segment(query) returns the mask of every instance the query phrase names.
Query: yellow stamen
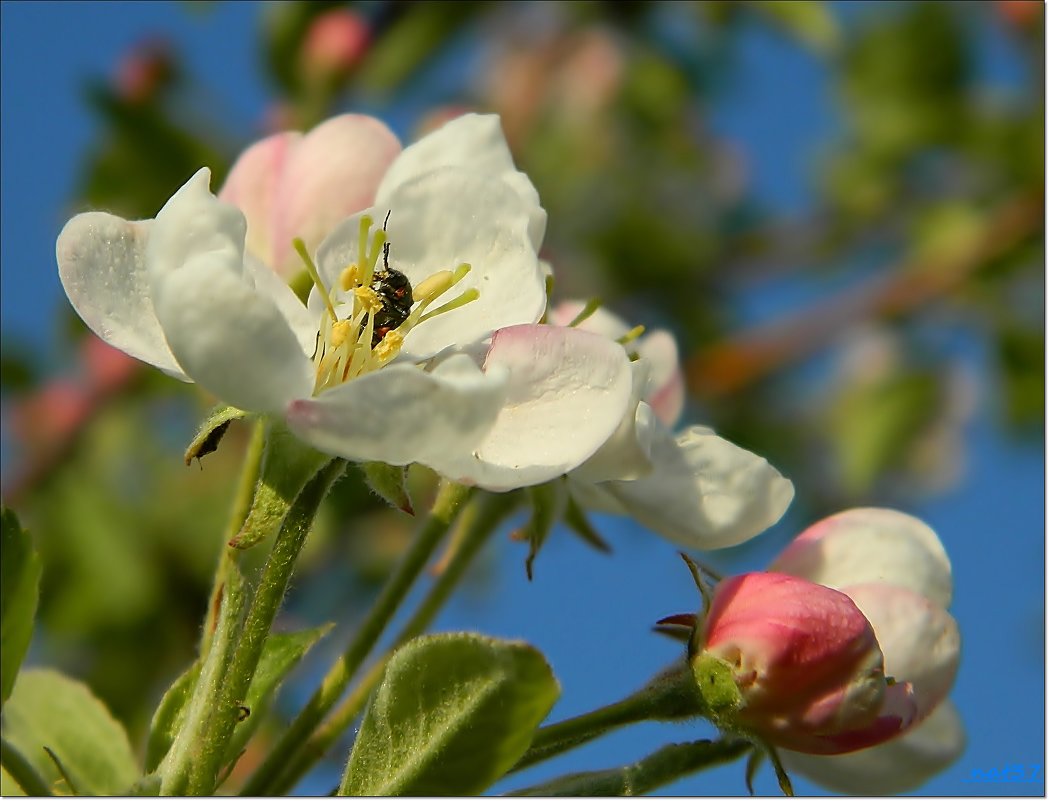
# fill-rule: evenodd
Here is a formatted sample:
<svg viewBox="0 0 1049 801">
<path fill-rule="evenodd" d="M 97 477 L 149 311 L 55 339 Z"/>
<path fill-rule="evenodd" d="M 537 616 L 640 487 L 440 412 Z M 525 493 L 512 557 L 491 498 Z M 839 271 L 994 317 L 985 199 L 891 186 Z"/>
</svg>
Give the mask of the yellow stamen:
<svg viewBox="0 0 1049 801">
<path fill-rule="evenodd" d="M 586 302 L 584 307 L 568 325 L 568 327 L 576 327 L 588 318 L 602 305 L 600 299 L 593 298 Z"/>
<path fill-rule="evenodd" d="M 452 286 L 454 281 L 454 274 L 449 270 L 442 270 L 430 276 L 414 288 L 413 293 L 413 300 L 418 302 L 424 300 L 428 301 L 432 300 L 444 292 Z"/>
<path fill-rule="evenodd" d="M 480 293 L 476 288 L 472 288 L 465 291 L 458 297 L 425 314 L 419 319 L 419 323 L 443 313 L 450 311 L 463 306 L 479 298 Z"/>
<path fill-rule="evenodd" d="M 351 323 L 346 320 L 342 320 L 331 325 L 331 343 L 334 348 L 340 348 L 350 337 L 353 331 Z"/>
<path fill-rule="evenodd" d="M 362 286 L 354 290 L 354 294 L 364 310 L 373 314 L 378 313 L 382 308 L 382 302 L 377 293 L 368 286 Z"/>
<path fill-rule="evenodd" d="M 310 276 L 320 293 L 331 317 L 333 321 L 337 319 L 334 307 L 328 292 L 322 281 L 317 268 L 309 255 L 304 242 L 301 238 L 295 238 L 292 242 L 294 248 L 302 259 Z"/>
<path fill-rule="evenodd" d="M 405 339 L 396 329 L 388 332 L 378 344 L 374 350 L 374 354 L 381 364 L 385 363 L 395 356 L 400 350 Z"/>
<path fill-rule="evenodd" d="M 342 290 L 348 292 L 358 284 L 359 267 L 357 263 L 352 263 L 343 270 L 340 275 L 340 279 L 339 283 Z"/>
<path fill-rule="evenodd" d="M 641 325 L 638 325 L 616 340 L 619 343 L 625 345 L 635 340 L 643 334 L 645 330 L 645 326 Z"/>
</svg>

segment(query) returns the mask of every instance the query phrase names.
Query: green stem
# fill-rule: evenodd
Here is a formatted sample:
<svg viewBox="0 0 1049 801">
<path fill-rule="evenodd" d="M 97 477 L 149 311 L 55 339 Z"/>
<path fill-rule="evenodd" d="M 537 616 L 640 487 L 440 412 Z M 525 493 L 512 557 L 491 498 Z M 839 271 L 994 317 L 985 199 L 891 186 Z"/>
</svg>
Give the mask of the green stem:
<svg viewBox="0 0 1049 801">
<path fill-rule="evenodd" d="M 469 495 L 470 489 L 445 480 L 442 485 L 427 522 L 390 577 L 346 651 L 332 667 L 316 691 L 242 790 L 245 795 L 267 795 L 269 786 L 287 766 L 289 761 L 310 734 L 339 700 L 349 683 L 381 635 L 450 526 L 463 502 Z"/>
<path fill-rule="evenodd" d="M 717 741 L 703 740 L 687 743 L 667 745 L 633 764 L 606 770 L 578 773 L 558 778 L 548 782 L 508 793 L 511 796 L 533 796 L 614 797 L 643 795 L 690 774 L 735 760 L 752 748 L 752 743 L 738 739 L 722 739 Z"/>
<path fill-rule="evenodd" d="M 241 790 L 242 795 L 286 795 L 302 776 L 325 754 L 359 714 L 384 673 L 386 662 L 395 650 L 427 629 L 452 593 L 482 547 L 519 501 L 513 493 L 484 496 L 467 505 L 458 519 L 452 556 L 415 612 L 398 634 L 393 644 L 383 656 L 373 664 L 345 699 L 305 743 L 299 740 L 297 752 L 287 751 L 290 760 L 279 766 L 281 772 L 274 778 L 267 777 L 264 784 L 257 772 Z"/>
<path fill-rule="evenodd" d="M 286 514 L 264 569 L 227 670 L 206 723 L 197 753 L 197 758 L 191 766 L 187 789 L 188 794 L 206 795 L 213 792 L 237 718 L 239 707 L 246 695 L 274 619 L 282 603 L 296 561 L 312 525 L 318 508 L 332 484 L 343 473 L 345 462 L 335 459 L 322 468 L 304 487 Z"/>
<path fill-rule="evenodd" d="M 0 764 L 22 789 L 28 797 L 46 797 L 52 795 L 51 789 L 28 760 L 10 743 L 5 739 L 0 739 Z"/>
<path fill-rule="evenodd" d="M 222 540 L 223 544 L 208 607 L 208 616 L 203 629 L 200 652 L 203 659 L 210 650 L 213 635 L 217 626 L 222 591 L 234 564 L 237 551 L 229 548 L 224 545 L 238 533 L 248 515 L 259 476 L 265 444 L 267 424 L 262 419 L 254 423 L 250 441 L 246 450 L 241 475 L 231 508 L 226 530 Z"/>
<path fill-rule="evenodd" d="M 672 720 L 696 716 L 702 713 L 703 706 L 691 672 L 686 665 L 680 665 L 658 676 L 640 690 L 622 700 L 582 715 L 540 728 L 537 732 L 528 751 L 510 772 L 515 772 L 576 747 L 621 726 L 648 720 Z"/>
<path fill-rule="evenodd" d="M 225 676 L 232 659 L 243 621 L 247 598 L 246 583 L 235 563 L 231 561 L 224 572 L 224 582 L 218 587 L 210 612 L 215 618 L 214 627 L 210 635 L 207 653 L 202 658 L 200 673 L 186 706 L 182 724 L 156 772 L 161 776 L 160 795 L 185 795 L 193 765 L 197 762 L 201 739 L 215 708 L 215 699 L 220 695 Z"/>
<path fill-rule="evenodd" d="M 243 550 L 251 547 L 279 530 L 291 506 L 309 481 L 325 465 L 332 461 L 332 457 L 322 453 L 305 444 L 280 423 L 271 422 L 266 432 L 259 477 L 249 509 L 241 526 L 228 543 L 230 547 Z"/>
</svg>

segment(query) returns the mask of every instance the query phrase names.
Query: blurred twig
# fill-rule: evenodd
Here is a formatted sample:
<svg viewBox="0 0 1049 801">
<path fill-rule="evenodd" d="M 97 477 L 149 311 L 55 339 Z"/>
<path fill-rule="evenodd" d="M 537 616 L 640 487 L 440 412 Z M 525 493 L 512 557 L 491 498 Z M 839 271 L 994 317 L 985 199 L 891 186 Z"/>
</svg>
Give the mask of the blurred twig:
<svg viewBox="0 0 1049 801">
<path fill-rule="evenodd" d="M 987 224 L 984 235 L 974 247 L 951 258 L 910 259 L 811 307 L 741 333 L 728 340 L 699 351 L 686 362 L 686 378 L 690 391 L 699 397 L 713 398 L 738 391 L 820 349 L 830 342 L 836 333 L 863 320 L 907 314 L 954 290 L 975 272 L 1038 230 L 1043 223 L 1044 197 L 1023 196 L 1002 204 Z"/>
</svg>

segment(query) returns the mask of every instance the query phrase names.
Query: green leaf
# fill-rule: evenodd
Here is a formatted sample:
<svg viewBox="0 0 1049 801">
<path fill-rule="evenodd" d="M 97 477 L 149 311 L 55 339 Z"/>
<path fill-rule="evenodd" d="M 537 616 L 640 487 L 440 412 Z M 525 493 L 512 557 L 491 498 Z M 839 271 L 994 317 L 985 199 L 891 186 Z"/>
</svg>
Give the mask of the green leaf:
<svg viewBox="0 0 1049 801">
<path fill-rule="evenodd" d="M 366 712 L 339 791 L 340 795 L 409 795 L 416 796 L 479 794 L 507 772 L 528 749 L 538 725 L 548 714 L 559 694 L 559 686 L 542 654 L 527 643 L 504 641 L 463 633 L 419 637 L 398 650 L 389 661 L 383 679 Z"/>
<path fill-rule="evenodd" d="M 238 725 L 230 744 L 226 761 L 235 760 L 263 718 L 270 701 L 282 682 L 310 648 L 332 628 L 328 625 L 293 633 L 271 635 L 265 644 L 258 668 L 243 706 L 246 711 L 244 718 Z M 195 688 L 200 672 L 199 661 L 191 665 L 169 688 L 155 711 L 147 744 L 146 765 L 147 772 L 155 771 L 167 753 L 183 724 L 186 706 Z"/>
<path fill-rule="evenodd" d="M 196 685 L 200 671 L 200 663 L 198 659 L 187 670 L 178 677 L 165 693 L 153 716 L 147 741 L 145 769 L 148 773 L 155 771 L 168 751 L 184 720 L 185 707 Z"/>
<path fill-rule="evenodd" d="M 271 634 L 267 640 L 256 672 L 252 680 L 242 708 L 242 719 L 237 725 L 226 756 L 227 762 L 235 760 L 239 755 L 262 720 L 279 686 L 311 647 L 331 630 L 333 623 L 297 632 L 282 634 Z"/>
<path fill-rule="evenodd" d="M 34 618 L 38 601 L 41 564 L 28 535 L 21 527 L 15 513 L 3 506 L 0 510 L 0 705 L 8 699 L 31 639 Z"/>
<path fill-rule="evenodd" d="M 70 789 L 62 774 L 63 770 L 79 792 L 88 795 L 111 795 L 123 793 L 139 777 L 139 772 L 124 729 L 85 685 L 52 670 L 30 669 L 20 674 L 4 711 L 4 735 L 25 757 L 42 777 L 60 792 L 70 793 Z"/>
</svg>

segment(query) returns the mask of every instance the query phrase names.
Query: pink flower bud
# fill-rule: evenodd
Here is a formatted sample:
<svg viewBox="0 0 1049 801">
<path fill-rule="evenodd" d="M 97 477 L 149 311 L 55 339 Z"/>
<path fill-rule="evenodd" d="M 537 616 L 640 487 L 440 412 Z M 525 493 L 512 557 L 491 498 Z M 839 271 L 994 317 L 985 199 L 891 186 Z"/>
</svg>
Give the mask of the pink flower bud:
<svg viewBox="0 0 1049 801">
<path fill-rule="evenodd" d="M 702 692 L 705 674 L 728 668 L 740 695 L 735 709 L 721 715 L 720 724 L 755 734 L 771 744 L 807 753 L 823 754 L 844 753 L 875 744 L 898 734 L 915 714 L 909 685 L 890 684 L 885 677 L 882 653 L 870 623 L 849 597 L 838 591 L 791 576 L 774 573 L 750 573 L 726 579 L 717 586 L 708 614 L 702 624 L 702 649 L 693 662 Z"/>
<path fill-rule="evenodd" d="M 318 15 L 312 22 L 306 34 L 302 49 L 302 63 L 305 75 L 316 78 L 344 75 L 356 65 L 365 52 L 370 40 L 370 33 L 367 23 L 355 12 L 345 9 L 337 9 Z"/>
<path fill-rule="evenodd" d="M 117 68 L 114 83 L 118 94 L 130 103 L 143 103 L 155 96 L 157 92 L 171 81 L 175 72 L 175 61 L 169 43 L 162 39 L 148 39 L 136 45 L 123 56 Z"/>
</svg>

